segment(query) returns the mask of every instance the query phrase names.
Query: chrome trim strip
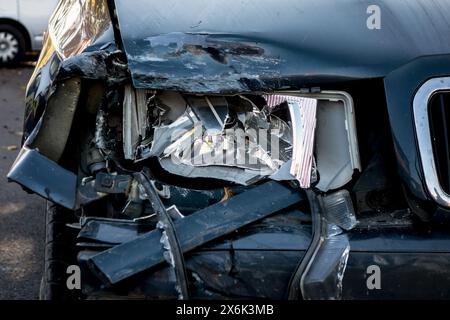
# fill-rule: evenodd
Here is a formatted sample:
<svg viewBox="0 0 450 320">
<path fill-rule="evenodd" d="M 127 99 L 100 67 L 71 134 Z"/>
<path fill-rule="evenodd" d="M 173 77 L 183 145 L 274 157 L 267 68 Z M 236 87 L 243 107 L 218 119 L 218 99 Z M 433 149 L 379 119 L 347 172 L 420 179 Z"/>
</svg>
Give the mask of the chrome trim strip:
<svg viewBox="0 0 450 320">
<path fill-rule="evenodd" d="M 450 89 L 450 77 L 440 77 L 431 79 L 424 83 L 419 89 L 414 97 L 413 106 L 415 126 L 416 133 L 425 180 L 428 191 L 430 195 L 438 204 L 446 207 L 450 207 L 450 195 L 445 192 L 439 182 L 432 145 L 431 134 L 428 113 L 428 105 L 431 98 L 435 93 L 442 91 L 446 91 Z"/>
</svg>

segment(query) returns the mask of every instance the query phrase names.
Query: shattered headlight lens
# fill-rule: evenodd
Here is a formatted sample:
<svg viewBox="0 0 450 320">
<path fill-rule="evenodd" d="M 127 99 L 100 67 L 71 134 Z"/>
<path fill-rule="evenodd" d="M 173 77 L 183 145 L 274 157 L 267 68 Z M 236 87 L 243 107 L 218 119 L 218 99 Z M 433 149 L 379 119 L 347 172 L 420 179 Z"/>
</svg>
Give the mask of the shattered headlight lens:
<svg viewBox="0 0 450 320">
<path fill-rule="evenodd" d="M 106 0 L 65 0 L 60 1 L 55 11 L 51 17 L 49 23 L 48 33 L 52 43 L 57 53 L 64 59 L 66 59 L 82 52 L 91 45 L 112 25 Z"/>
</svg>

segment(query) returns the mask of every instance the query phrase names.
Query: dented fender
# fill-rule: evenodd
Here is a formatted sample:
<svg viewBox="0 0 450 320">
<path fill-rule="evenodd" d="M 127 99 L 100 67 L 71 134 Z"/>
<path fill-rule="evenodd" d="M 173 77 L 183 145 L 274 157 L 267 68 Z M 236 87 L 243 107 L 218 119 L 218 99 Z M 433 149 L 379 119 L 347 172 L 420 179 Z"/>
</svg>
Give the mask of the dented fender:
<svg viewBox="0 0 450 320">
<path fill-rule="evenodd" d="M 382 77 L 404 64 L 421 56 L 449 53 L 450 45 L 447 18 L 450 12 L 447 0 L 394 1 L 384 0 L 376 1 L 384 13 L 380 30 L 370 30 L 367 26 L 367 8 L 373 4 L 372 0 L 333 1 L 329 0 L 287 0 L 280 3 L 269 0 L 243 2 L 238 0 L 222 1 L 192 0 L 188 6 L 182 1 L 172 0 L 150 3 L 144 0 L 115 0 L 121 35 L 135 88 L 175 90 L 186 92 L 211 93 L 266 91 L 301 88 L 305 83 L 320 83 L 327 80 L 339 81 Z"/>
</svg>

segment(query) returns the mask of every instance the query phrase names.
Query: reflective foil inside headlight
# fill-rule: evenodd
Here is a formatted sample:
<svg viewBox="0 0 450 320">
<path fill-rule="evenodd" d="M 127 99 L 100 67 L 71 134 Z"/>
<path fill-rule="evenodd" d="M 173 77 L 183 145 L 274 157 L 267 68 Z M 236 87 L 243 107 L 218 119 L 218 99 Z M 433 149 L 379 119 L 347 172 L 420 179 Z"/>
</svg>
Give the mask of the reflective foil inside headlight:
<svg viewBox="0 0 450 320">
<path fill-rule="evenodd" d="M 82 52 L 96 41 L 111 25 L 111 20 L 106 0 L 65 0 L 59 2 L 58 6 L 50 19 L 48 32 L 56 51 L 61 58 L 65 59 L 78 54 Z"/>
</svg>

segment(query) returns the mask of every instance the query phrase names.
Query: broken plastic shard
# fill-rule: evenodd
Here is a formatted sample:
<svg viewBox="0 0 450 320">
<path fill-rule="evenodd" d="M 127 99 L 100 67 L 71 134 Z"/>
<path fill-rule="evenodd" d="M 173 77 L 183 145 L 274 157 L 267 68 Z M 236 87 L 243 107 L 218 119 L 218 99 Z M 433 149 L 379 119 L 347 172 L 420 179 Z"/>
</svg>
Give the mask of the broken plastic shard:
<svg viewBox="0 0 450 320">
<path fill-rule="evenodd" d="M 179 117 L 179 118 L 169 125 L 160 126 L 155 128 L 153 143 L 150 150 L 146 155 L 142 154 L 141 157 L 144 158 L 155 156 L 160 156 L 164 151 L 172 142 L 174 140 L 181 138 L 188 132 L 193 129 L 194 123 L 191 117 L 187 111 L 183 116 Z"/>
<path fill-rule="evenodd" d="M 322 222 L 324 224 L 325 233 L 321 235 L 321 239 L 312 259 L 309 264 L 302 278 L 302 295 L 305 300 L 337 300 L 342 298 L 343 284 L 343 280 L 349 256 L 350 248 L 350 244 L 347 235 L 342 233 L 342 229 L 335 225 L 329 223 L 326 219 L 322 218 Z"/>
<path fill-rule="evenodd" d="M 265 97 L 269 111 L 283 103 L 288 103 L 292 123 L 293 141 L 293 149 L 292 164 L 290 170 L 291 175 L 295 177 L 299 182 L 301 188 L 309 188 L 311 184 L 312 167 L 313 159 L 314 138 L 316 125 L 316 120 L 317 100 L 308 98 L 280 95 L 267 95 Z"/>
<path fill-rule="evenodd" d="M 324 239 L 315 256 L 313 264 L 305 276 L 304 284 L 303 297 L 306 300 L 337 300 L 342 299 L 343 281 L 350 251 L 350 245 L 347 235 L 343 234 L 334 236 Z"/>
<path fill-rule="evenodd" d="M 271 179 L 273 180 L 280 181 L 284 181 L 295 180 L 295 178 L 290 172 L 292 164 L 292 160 L 289 160 L 289 161 L 283 164 L 278 171 L 270 176 Z"/>
<path fill-rule="evenodd" d="M 305 98 L 298 102 L 288 102 L 291 115 L 294 135 L 293 134 L 294 145 L 293 143 L 294 148 L 292 161 L 291 174 L 296 177 L 300 184 L 300 188 L 309 188 L 311 183 L 312 161 L 313 156 L 314 136 L 316 121 L 316 114 L 317 100 Z"/>
<path fill-rule="evenodd" d="M 207 132 L 213 134 L 220 134 L 224 130 L 226 122 L 228 118 L 228 103 L 224 97 L 210 97 L 206 96 L 204 97 L 190 97 L 187 99 L 189 104 L 196 115 L 202 123 Z"/>
<path fill-rule="evenodd" d="M 326 207 L 325 213 L 327 220 L 346 230 L 350 230 L 354 228 L 358 223 L 356 218 L 353 205 L 350 194 L 347 190 L 341 190 L 328 195 L 323 197 L 323 202 L 325 209 Z"/>
<path fill-rule="evenodd" d="M 318 99 L 317 114 L 317 125 L 315 139 L 315 155 L 317 162 L 317 168 L 320 173 L 321 179 L 315 187 L 324 192 L 339 189 L 351 180 L 355 169 L 361 171 L 361 166 L 359 156 L 357 135 L 354 106 L 351 96 L 344 92 L 323 91 L 320 95 L 310 96 Z"/>
</svg>

